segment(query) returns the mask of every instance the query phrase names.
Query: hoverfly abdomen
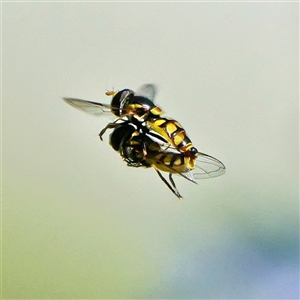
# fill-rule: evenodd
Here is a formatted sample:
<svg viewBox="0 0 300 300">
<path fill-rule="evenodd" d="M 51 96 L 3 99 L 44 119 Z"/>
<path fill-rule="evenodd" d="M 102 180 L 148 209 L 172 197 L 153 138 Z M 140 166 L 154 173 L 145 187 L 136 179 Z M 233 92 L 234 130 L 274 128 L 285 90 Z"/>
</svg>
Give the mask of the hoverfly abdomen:
<svg viewBox="0 0 300 300">
<path fill-rule="evenodd" d="M 176 121 L 172 119 L 166 118 L 158 118 L 153 120 L 149 120 L 147 123 L 150 129 L 158 133 L 162 136 L 168 141 L 169 141 L 171 145 L 175 147 L 179 152 L 184 153 L 188 156 L 195 156 L 198 151 L 192 144 L 191 140 L 190 140 L 182 126 Z"/>
</svg>

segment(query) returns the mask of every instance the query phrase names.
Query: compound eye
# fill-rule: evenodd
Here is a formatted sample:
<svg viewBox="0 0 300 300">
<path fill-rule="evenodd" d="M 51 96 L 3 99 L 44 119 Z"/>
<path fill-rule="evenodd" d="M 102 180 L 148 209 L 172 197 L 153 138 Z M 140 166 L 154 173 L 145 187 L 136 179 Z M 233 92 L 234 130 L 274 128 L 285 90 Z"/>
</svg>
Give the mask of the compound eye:
<svg viewBox="0 0 300 300">
<path fill-rule="evenodd" d="M 131 146 L 126 146 L 124 149 L 124 157 L 125 157 L 130 161 L 133 163 L 137 163 L 142 161 L 144 158 L 144 154 L 142 145 L 135 145 Z"/>
<path fill-rule="evenodd" d="M 120 125 L 119 127 L 115 128 L 113 132 L 110 135 L 110 140 L 109 142 L 111 146 L 112 146 L 114 150 L 119 151 L 122 146 L 131 138 L 132 134 L 135 130 L 135 129 L 133 126 L 129 125 Z"/>
<path fill-rule="evenodd" d="M 115 95 L 112 99 L 111 104 L 111 110 L 113 114 L 119 117 L 120 116 L 126 113 L 126 106 L 129 102 L 132 97 L 133 97 L 134 93 L 132 90 L 128 89 L 124 89 L 115 94 L 117 95 Z"/>
</svg>

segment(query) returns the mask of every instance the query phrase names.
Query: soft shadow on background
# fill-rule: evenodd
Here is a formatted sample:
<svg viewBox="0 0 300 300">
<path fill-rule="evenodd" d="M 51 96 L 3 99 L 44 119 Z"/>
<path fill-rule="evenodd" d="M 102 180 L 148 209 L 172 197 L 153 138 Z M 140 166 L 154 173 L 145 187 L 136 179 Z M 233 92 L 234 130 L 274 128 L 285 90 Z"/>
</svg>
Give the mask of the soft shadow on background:
<svg viewBox="0 0 300 300">
<path fill-rule="evenodd" d="M 299 299 L 298 181 L 298 141 L 298 41 L 299 14 L 298 3 L 99 3 L 56 2 L 22 3 L 2 2 L 2 106 L 3 150 L 2 245 L 3 299 L 110 298 L 152 298 L 195 299 L 214 298 Z M 176 183 L 185 200 L 180 201 L 167 189 L 153 170 L 128 168 L 118 155 L 108 144 L 108 134 L 101 143 L 97 135 L 110 119 L 92 117 L 75 110 L 62 101 L 61 97 L 76 97 L 109 103 L 110 98 L 104 95 L 106 90 L 128 88 L 135 89 L 143 83 L 155 83 L 159 87 L 156 101 L 168 115 L 180 121 L 199 150 L 219 158 L 227 167 L 226 176 L 202 181 L 198 186 L 176 176 Z"/>
</svg>

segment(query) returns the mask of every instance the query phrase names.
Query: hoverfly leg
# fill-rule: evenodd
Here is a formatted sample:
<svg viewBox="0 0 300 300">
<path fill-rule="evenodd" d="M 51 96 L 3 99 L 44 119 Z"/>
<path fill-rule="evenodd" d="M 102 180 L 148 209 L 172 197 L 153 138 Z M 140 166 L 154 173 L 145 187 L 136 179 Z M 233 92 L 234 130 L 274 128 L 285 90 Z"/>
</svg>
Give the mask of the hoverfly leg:
<svg viewBox="0 0 300 300">
<path fill-rule="evenodd" d="M 178 196 L 178 198 L 182 199 L 183 198 L 180 194 L 172 177 L 172 173 L 169 173 L 169 179 L 173 187 L 176 192 L 176 193 Z"/>
<path fill-rule="evenodd" d="M 176 185 L 174 190 L 172 187 L 169 183 L 157 169 L 155 168 L 156 171 L 161 179 L 167 186 L 172 192 L 175 195 L 180 199 L 182 199 L 182 197 L 177 190 Z M 174 180 L 173 182 L 173 178 L 171 181 L 172 185 L 175 185 Z"/>
<path fill-rule="evenodd" d="M 103 128 L 99 134 L 100 140 L 103 141 L 103 138 L 102 137 L 105 133 L 107 129 L 112 129 L 119 126 L 121 124 L 116 122 L 119 121 L 119 117 L 118 119 L 111 123 L 107 124 L 107 126 Z"/>
<path fill-rule="evenodd" d="M 144 166 L 140 163 L 139 162 L 135 163 L 127 159 L 124 159 L 124 160 L 127 164 L 127 166 L 132 167 L 139 168 L 137 167 L 141 167 Z"/>
</svg>

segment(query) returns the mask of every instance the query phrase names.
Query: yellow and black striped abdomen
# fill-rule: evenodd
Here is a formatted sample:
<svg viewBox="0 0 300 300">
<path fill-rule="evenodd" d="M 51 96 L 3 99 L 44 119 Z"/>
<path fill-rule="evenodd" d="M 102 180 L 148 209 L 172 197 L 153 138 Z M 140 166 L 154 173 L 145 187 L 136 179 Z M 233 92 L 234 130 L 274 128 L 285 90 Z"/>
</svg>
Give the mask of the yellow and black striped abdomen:
<svg viewBox="0 0 300 300">
<path fill-rule="evenodd" d="M 149 154 L 146 159 L 147 163 L 160 170 L 165 172 L 174 173 L 184 173 L 193 170 L 195 167 L 195 159 L 192 158 L 184 155 L 180 153 L 165 152 L 161 152 L 160 154 L 153 155 Z"/>
<path fill-rule="evenodd" d="M 183 152 L 189 151 L 193 146 L 191 141 L 187 135 L 185 130 L 183 128 L 176 120 L 165 118 L 159 118 L 157 119 L 148 121 L 147 123 L 151 130 L 155 131 L 156 132 L 165 138 L 169 143 L 175 147 L 178 151 Z"/>
</svg>

